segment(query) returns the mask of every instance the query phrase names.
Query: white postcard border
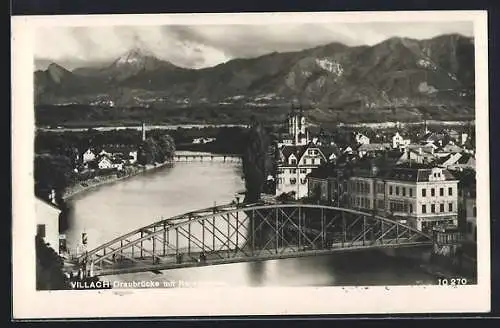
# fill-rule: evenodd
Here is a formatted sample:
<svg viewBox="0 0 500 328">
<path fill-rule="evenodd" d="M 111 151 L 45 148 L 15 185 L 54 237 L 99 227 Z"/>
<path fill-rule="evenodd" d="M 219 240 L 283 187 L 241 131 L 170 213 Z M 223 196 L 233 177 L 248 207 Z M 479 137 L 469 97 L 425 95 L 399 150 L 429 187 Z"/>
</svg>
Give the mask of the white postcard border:
<svg viewBox="0 0 500 328">
<path fill-rule="evenodd" d="M 85 16 L 18 16 L 12 18 L 12 130 L 13 252 L 13 315 L 15 319 L 36 318 L 73 318 L 96 317 L 254 315 L 293 314 L 452 313 L 485 312 L 490 311 L 490 252 L 489 153 L 487 12 L 483 11 L 438 11 L 433 12 L 281 13 L 253 14 L 190 14 L 168 15 L 107 15 Z M 35 233 L 33 183 L 34 130 L 33 95 L 33 37 L 37 26 L 120 25 L 197 24 L 245 24 L 314 22 L 318 23 L 329 21 L 357 23 L 371 21 L 440 21 L 462 21 L 474 21 L 474 30 L 476 70 L 477 196 L 478 212 L 478 284 L 474 286 L 446 287 L 442 286 L 358 287 L 335 287 L 251 288 L 169 289 L 86 291 L 55 291 L 47 292 L 35 290 L 35 260 L 33 237 Z"/>
</svg>

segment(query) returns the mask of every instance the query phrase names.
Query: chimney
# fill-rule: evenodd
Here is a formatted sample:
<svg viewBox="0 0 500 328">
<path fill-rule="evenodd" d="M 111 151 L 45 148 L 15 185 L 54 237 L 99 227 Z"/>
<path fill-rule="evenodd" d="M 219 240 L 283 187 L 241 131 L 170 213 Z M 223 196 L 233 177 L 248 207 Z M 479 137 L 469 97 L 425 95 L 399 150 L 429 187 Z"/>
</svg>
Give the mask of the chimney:
<svg viewBox="0 0 500 328">
<path fill-rule="evenodd" d="M 49 195 L 49 199 L 51 203 L 56 204 L 56 196 L 55 191 L 56 190 L 52 189 Z"/>
</svg>

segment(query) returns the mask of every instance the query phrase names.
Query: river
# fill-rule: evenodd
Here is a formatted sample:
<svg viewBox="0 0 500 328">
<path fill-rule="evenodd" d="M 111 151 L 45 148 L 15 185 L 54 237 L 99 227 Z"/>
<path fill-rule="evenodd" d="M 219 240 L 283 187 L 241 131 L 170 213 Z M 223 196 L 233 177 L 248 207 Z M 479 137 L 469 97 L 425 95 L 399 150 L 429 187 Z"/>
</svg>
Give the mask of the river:
<svg viewBox="0 0 500 328">
<path fill-rule="evenodd" d="M 139 175 L 113 184 L 101 186 L 93 190 L 76 195 L 71 200 L 70 229 L 66 232 L 70 249 L 80 242 L 82 232 L 87 233 L 89 250 L 96 246 L 128 232 L 158 220 L 197 209 L 230 202 L 235 199 L 235 195 L 244 189 L 240 163 L 177 162 L 173 167 L 166 167 Z M 203 267 L 168 270 L 157 273 L 148 272 L 105 277 L 108 279 L 126 281 L 135 280 L 151 280 L 181 282 L 200 285 L 209 284 L 237 286 L 314 286 L 355 285 L 408 285 L 427 283 L 435 283 L 436 279 L 420 269 L 418 264 L 402 259 L 388 256 L 376 251 L 370 251 L 311 257 L 219 265 Z"/>
</svg>

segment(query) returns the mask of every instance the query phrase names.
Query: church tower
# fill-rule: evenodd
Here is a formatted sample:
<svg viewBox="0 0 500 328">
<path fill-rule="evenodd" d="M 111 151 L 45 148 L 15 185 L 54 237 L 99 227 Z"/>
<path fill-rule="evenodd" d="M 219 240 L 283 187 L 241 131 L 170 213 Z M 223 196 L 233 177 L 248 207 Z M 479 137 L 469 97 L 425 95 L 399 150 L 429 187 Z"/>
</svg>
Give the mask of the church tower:
<svg viewBox="0 0 500 328">
<path fill-rule="evenodd" d="M 298 108 L 292 105 L 292 109 L 288 116 L 288 133 L 290 137 L 295 145 L 303 145 L 308 143 L 308 138 L 306 118 L 304 116 L 302 107 Z"/>
</svg>

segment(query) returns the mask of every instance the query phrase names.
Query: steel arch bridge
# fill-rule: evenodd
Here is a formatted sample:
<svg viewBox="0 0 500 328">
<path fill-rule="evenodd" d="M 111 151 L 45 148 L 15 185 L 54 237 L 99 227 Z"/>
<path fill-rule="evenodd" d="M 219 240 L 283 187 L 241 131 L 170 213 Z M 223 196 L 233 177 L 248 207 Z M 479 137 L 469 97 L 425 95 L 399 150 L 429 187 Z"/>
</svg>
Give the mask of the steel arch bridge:
<svg viewBox="0 0 500 328">
<path fill-rule="evenodd" d="M 432 245 L 432 237 L 407 225 L 381 216 L 351 209 L 319 205 L 295 204 L 235 204 L 212 207 L 183 214 L 156 222 L 116 238 L 88 252 L 78 259 L 78 264 L 89 276 L 101 276 L 127 273 L 153 271 L 187 267 L 315 255 L 344 251 L 376 248 L 426 246 Z"/>
</svg>

